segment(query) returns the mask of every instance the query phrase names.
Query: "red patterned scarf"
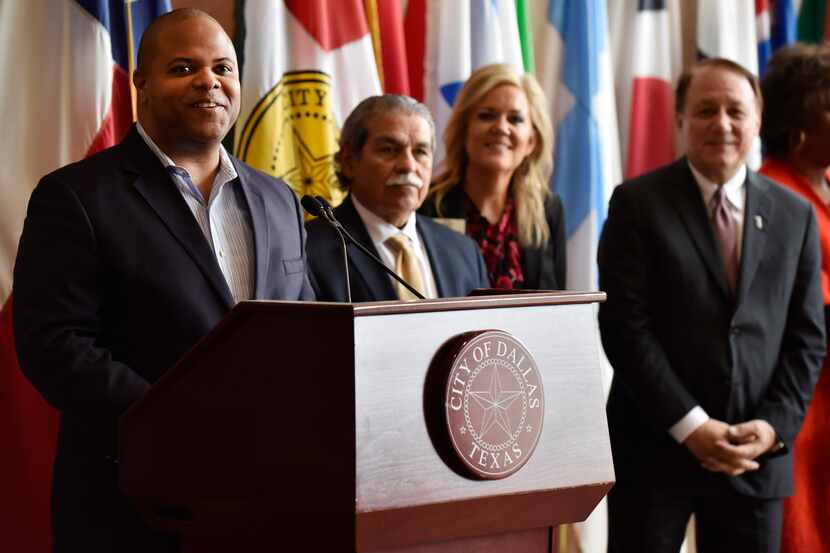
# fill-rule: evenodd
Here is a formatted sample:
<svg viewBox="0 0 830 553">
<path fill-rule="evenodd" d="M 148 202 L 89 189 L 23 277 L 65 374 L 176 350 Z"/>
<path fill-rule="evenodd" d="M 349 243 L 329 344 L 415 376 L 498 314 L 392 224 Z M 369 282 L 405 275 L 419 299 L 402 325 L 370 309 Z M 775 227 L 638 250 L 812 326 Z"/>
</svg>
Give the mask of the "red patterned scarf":
<svg viewBox="0 0 830 553">
<path fill-rule="evenodd" d="M 482 216 L 478 209 L 470 199 L 466 197 L 467 227 L 467 233 L 478 244 L 485 262 L 491 286 L 503 289 L 522 288 L 524 283 L 524 277 L 521 265 L 521 258 L 514 218 L 514 204 L 512 198 L 508 197 L 503 214 L 495 224 L 490 224 L 488 220 Z"/>
</svg>

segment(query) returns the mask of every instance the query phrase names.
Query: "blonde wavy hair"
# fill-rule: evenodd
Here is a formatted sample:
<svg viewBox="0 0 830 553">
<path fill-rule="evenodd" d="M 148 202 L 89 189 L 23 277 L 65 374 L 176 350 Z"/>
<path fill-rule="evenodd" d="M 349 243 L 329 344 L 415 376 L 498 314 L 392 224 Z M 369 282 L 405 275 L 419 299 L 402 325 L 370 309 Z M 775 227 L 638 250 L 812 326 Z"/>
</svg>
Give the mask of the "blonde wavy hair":
<svg viewBox="0 0 830 553">
<path fill-rule="evenodd" d="M 511 177 L 510 191 L 515 207 L 515 217 L 520 245 L 536 247 L 544 245 L 549 238 L 550 232 L 545 215 L 544 201 L 550 196 L 549 180 L 553 167 L 552 151 L 553 143 L 553 130 L 546 108 L 546 99 L 538 81 L 530 74 L 516 75 L 507 64 L 491 64 L 480 68 L 472 73 L 457 97 L 443 135 L 445 147 L 445 154 L 440 173 L 433 184 L 430 193 L 433 197 L 438 215 L 442 215 L 441 204 L 448 191 L 462 182 L 468 162 L 465 145 L 468 126 L 471 115 L 476 106 L 492 89 L 505 84 L 516 86 L 524 92 L 528 100 L 530 121 L 536 134 L 536 143 L 534 149 L 516 169 Z"/>
</svg>

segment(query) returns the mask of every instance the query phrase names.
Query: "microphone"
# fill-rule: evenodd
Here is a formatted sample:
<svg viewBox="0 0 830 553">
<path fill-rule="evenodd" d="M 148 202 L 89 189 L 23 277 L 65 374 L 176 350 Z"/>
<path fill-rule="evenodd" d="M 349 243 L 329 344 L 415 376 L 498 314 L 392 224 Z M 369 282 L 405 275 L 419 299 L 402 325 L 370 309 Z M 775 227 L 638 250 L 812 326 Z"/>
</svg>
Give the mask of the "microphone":
<svg viewBox="0 0 830 553">
<path fill-rule="evenodd" d="M 300 202 L 305 211 L 315 217 L 320 216 L 323 211 L 323 207 L 318 200 L 313 197 L 309 195 L 305 195 L 301 198 Z"/>
<path fill-rule="evenodd" d="M 318 196 L 314 199 L 319 204 L 326 220 L 341 232 L 341 237 L 345 236 L 346 240 L 353 244 L 392 277 L 419 299 L 425 299 L 425 297 L 395 272 L 387 267 L 381 260 L 368 249 L 356 240 L 339 222 L 334 215 L 331 207 L 325 198 Z"/>
<path fill-rule="evenodd" d="M 343 259 L 347 302 L 352 303 L 347 249 L 342 227 L 334 218 L 329 216 L 325 209 L 323 204 L 317 199 L 309 195 L 304 195 L 301 199 L 301 204 L 306 211 L 314 216 L 320 216 L 332 226 L 339 237 Z"/>
</svg>

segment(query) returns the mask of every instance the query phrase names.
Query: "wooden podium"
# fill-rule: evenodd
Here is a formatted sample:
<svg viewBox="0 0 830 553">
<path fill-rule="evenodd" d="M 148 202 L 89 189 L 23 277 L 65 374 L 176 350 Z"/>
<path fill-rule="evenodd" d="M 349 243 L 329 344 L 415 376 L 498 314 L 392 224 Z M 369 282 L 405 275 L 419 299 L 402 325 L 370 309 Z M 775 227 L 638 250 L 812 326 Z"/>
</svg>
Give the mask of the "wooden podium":
<svg viewBox="0 0 830 553">
<path fill-rule="evenodd" d="M 185 552 L 254 551 L 544 552 L 552 550 L 554 526 L 584 519 L 613 485 L 614 477 L 600 372 L 600 349 L 594 304 L 605 299 L 602 293 L 555 292 L 438 300 L 352 304 L 242 301 L 120 420 L 120 485 L 154 527 L 180 533 Z M 523 343 L 536 360 L 544 387 L 544 421 L 535 451 L 520 471 L 499 480 L 476 480 L 451 469 L 427 422 L 435 405 L 427 393 L 427 374 L 441 345 L 461 333 L 485 329 L 502 329 Z"/>
</svg>

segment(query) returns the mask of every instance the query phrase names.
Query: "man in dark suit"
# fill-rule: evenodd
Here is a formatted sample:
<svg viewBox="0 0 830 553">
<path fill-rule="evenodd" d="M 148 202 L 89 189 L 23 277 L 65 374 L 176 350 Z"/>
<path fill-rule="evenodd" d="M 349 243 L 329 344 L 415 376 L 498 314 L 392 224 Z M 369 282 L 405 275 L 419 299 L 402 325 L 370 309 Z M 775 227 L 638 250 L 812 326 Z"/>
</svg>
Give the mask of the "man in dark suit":
<svg viewBox="0 0 830 553">
<path fill-rule="evenodd" d="M 609 552 L 678 552 L 691 513 L 696 515 L 699 551 L 776 552 L 779 546 L 783 497 L 792 493 L 792 447 L 821 366 L 825 340 L 819 272 L 818 238 L 814 213 L 805 201 L 746 167 L 746 158 L 759 131 L 761 100 L 757 79 L 742 67 L 727 60 L 711 58 L 690 69 L 679 80 L 676 99 L 677 121 L 687 149 L 686 158 L 620 185 L 614 192 L 599 248 L 600 287 L 609 294 L 599 313 L 602 342 L 615 372 L 607 408 L 617 481 L 609 496 Z"/>
<path fill-rule="evenodd" d="M 117 489 L 116 418 L 145 394 L 154 382 L 202 337 L 209 332 L 238 301 L 257 298 L 298 300 L 314 298 L 305 270 L 305 236 L 298 201 L 286 185 L 230 157 L 220 145 L 239 113 L 239 84 L 237 62 L 232 43 L 217 22 L 199 10 L 177 10 L 159 18 L 144 33 L 133 80 L 138 91 L 138 124 L 119 145 L 45 176 L 31 197 L 14 273 L 14 331 L 21 367 L 29 379 L 61 414 L 53 492 L 53 539 L 55 552 L 175 551 L 175 539 L 151 532 Z"/>
<path fill-rule="evenodd" d="M 343 125 L 338 156 L 340 182 L 351 191 L 344 203 L 334 210 L 335 216 L 353 237 L 381 258 L 388 267 L 400 273 L 427 298 L 464 296 L 474 289 L 489 287 L 485 266 L 477 246 L 472 240 L 415 212 L 424 200 L 430 181 L 434 140 L 434 124 L 425 106 L 405 96 L 383 95 L 366 99 L 354 109 Z M 346 301 L 346 285 L 339 239 L 334 231 L 325 221 L 317 220 L 308 224 L 308 255 L 312 281 L 319 300 Z M 411 294 L 397 284 L 366 255 L 350 244 L 348 248 L 351 292 L 353 302 L 412 299 Z"/>
</svg>

